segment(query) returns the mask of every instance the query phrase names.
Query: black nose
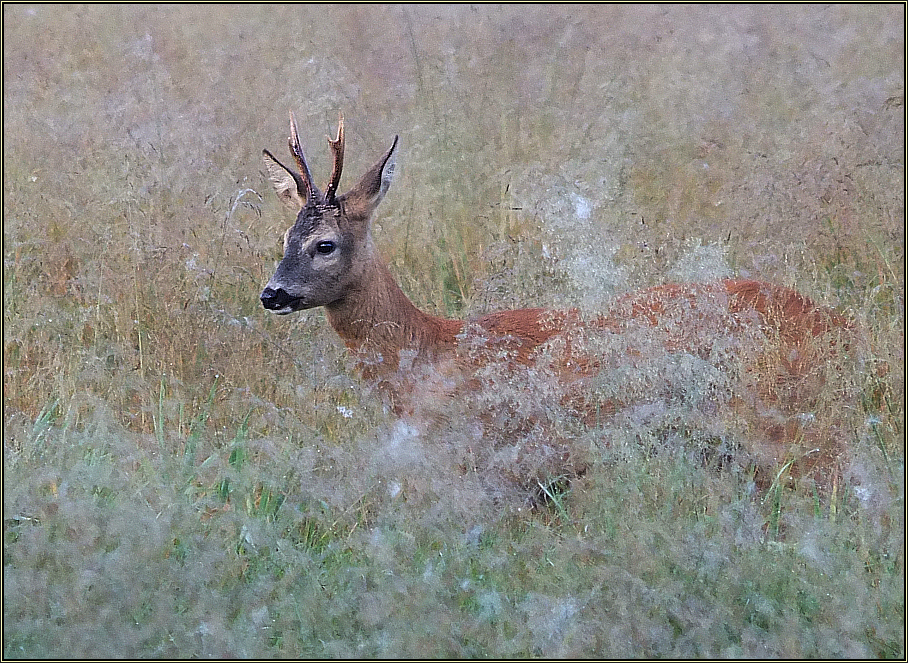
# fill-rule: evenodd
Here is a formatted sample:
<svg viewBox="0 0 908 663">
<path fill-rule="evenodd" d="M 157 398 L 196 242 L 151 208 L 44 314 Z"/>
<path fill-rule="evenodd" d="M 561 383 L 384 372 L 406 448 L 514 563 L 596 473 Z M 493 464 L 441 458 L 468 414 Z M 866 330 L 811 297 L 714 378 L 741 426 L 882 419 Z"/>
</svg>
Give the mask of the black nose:
<svg viewBox="0 0 908 663">
<path fill-rule="evenodd" d="M 285 307 L 295 300 L 282 289 L 274 289 L 267 286 L 263 291 L 260 297 L 262 303 L 265 308 L 271 310 L 277 310 Z"/>
</svg>

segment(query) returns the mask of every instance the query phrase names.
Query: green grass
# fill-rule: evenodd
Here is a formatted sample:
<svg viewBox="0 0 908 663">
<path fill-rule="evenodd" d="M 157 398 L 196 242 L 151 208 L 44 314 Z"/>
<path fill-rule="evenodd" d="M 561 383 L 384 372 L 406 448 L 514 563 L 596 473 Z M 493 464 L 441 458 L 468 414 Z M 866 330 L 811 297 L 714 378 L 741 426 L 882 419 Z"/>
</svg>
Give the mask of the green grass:
<svg viewBox="0 0 908 663">
<path fill-rule="evenodd" d="M 770 18 L 758 7 L 344 7 L 56 7 L 4 5 L 4 558 L 4 657 L 76 657 L 904 657 L 904 15 L 900 7 L 789 7 Z M 345 188 L 401 134 L 400 172 L 376 218 L 375 238 L 402 286 L 422 309 L 453 316 L 536 305 L 601 310 L 617 294 L 670 280 L 731 273 L 789 285 L 853 318 L 862 332 L 860 352 L 840 381 L 812 413 L 852 450 L 841 476 L 825 486 L 789 478 L 782 457 L 768 486 L 733 458 L 738 424 L 703 414 L 689 357 L 648 357 L 647 364 L 620 364 L 599 391 L 669 384 L 678 390 L 647 415 L 629 408 L 585 424 L 560 407 L 542 368 L 524 383 L 492 371 L 480 376 L 494 388 L 435 405 L 422 428 L 390 415 L 376 386 L 360 381 L 320 310 L 281 318 L 264 312 L 257 297 L 273 270 L 288 219 L 261 170 L 261 148 L 282 152 L 292 108 L 317 182 L 331 167 L 324 139 L 343 109 L 348 127 Z M 527 452 L 541 436 L 527 421 L 542 415 L 588 463 L 587 473 L 565 485 L 552 457 Z M 493 431 L 478 427 L 477 411 L 502 413 Z M 725 374 L 704 378 L 721 389 Z"/>
</svg>

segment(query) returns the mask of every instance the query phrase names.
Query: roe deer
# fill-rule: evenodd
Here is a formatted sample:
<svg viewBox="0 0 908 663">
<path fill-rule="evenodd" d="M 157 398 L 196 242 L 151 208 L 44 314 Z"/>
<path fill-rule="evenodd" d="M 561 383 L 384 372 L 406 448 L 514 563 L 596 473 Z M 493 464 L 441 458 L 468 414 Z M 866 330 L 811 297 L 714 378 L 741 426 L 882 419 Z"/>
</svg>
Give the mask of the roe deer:
<svg viewBox="0 0 908 663">
<path fill-rule="evenodd" d="M 407 356 L 407 371 L 419 365 L 445 371 L 452 361 L 460 366 L 504 360 L 514 365 L 533 366 L 544 349 L 560 343 L 558 379 L 570 385 L 565 399 L 582 411 L 590 380 L 603 371 L 609 360 L 579 348 L 588 329 L 611 337 L 647 333 L 647 329 L 661 329 L 658 345 L 665 352 L 688 352 L 708 359 L 718 351 L 709 339 L 721 333 L 732 339 L 720 351 L 743 354 L 744 373 L 751 376 L 752 390 L 739 397 L 763 423 L 755 435 L 770 444 L 772 460 L 782 460 L 794 438 L 803 436 L 795 424 L 804 417 L 790 399 L 816 398 L 816 384 L 805 378 L 817 373 L 835 339 L 824 335 L 850 328 L 850 323 L 842 316 L 785 287 L 752 280 L 734 279 L 704 284 L 665 284 L 620 297 L 595 319 L 584 322 L 577 311 L 551 312 L 536 308 L 491 313 L 466 322 L 429 315 L 412 304 L 379 257 L 370 232 L 371 216 L 388 190 L 395 172 L 398 137 L 353 189 L 342 195 L 336 195 L 344 161 L 344 123 L 341 115 L 336 139 L 328 139 L 335 165 L 323 192 L 314 184 L 301 147 L 296 123 L 291 111 L 289 146 L 298 170 L 286 167 L 265 149 L 262 157 L 279 200 L 296 214 L 296 221 L 285 233 L 283 258 L 261 295 L 262 306 L 279 314 L 324 306 L 330 324 L 352 351 L 370 359 L 360 363 L 366 377 L 382 377 L 394 374 Z M 468 347 L 476 338 L 482 338 L 478 355 Z M 777 404 L 787 405 L 792 416 L 780 416 Z M 828 440 L 810 440 L 808 444 L 829 447 Z M 628 344 L 623 353 L 642 352 Z M 621 394 L 604 405 L 607 412 Z"/>
</svg>

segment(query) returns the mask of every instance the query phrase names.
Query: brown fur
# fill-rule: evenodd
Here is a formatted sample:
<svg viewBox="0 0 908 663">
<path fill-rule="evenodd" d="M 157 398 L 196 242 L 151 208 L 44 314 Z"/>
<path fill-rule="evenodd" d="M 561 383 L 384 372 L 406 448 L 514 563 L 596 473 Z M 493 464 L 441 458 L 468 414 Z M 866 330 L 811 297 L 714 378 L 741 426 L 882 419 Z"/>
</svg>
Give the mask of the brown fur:
<svg viewBox="0 0 908 663">
<path fill-rule="evenodd" d="M 829 430 L 806 434 L 795 417 L 814 407 L 825 378 L 820 366 L 838 351 L 830 332 L 847 332 L 851 326 L 844 317 L 785 287 L 752 280 L 728 280 L 707 284 L 665 284 L 619 297 L 598 317 L 584 321 L 576 310 L 553 312 L 535 308 L 492 313 L 467 321 L 440 318 L 418 310 L 403 293 L 375 250 L 369 231 L 371 217 L 393 176 L 397 141 L 353 190 L 337 199 L 334 195 L 343 161 L 343 130 L 331 144 L 336 163 L 325 196 L 312 184 L 297 137 L 296 125 L 291 121 L 291 150 L 302 172 L 291 172 L 266 151 L 265 161 L 280 199 L 298 213 L 297 223 L 288 231 L 285 257 L 262 296 L 263 305 L 280 313 L 323 305 L 331 325 L 360 361 L 365 377 L 397 380 L 398 411 L 414 412 L 414 403 L 428 387 L 400 387 L 402 357 L 409 357 L 406 367 L 433 366 L 442 373 L 468 376 L 466 384 L 478 386 L 469 376 L 477 367 L 494 362 L 529 367 L 558 340 L 554 372 L 566 387 L 562 402 L 581 414 L 594 409 L 586 395 L 587 382 L 608 367 L 610 359 L 592 354 L 583 342 L 586 335 L 657 338 L 666 353 L 686 352 L 707 359 L 715 352 L 713 341 L 720 337 L 732 339 L 721 350 L 739 353 L 747 386 L 733 405 L 754 423 L 752 434 L 764 447 L 764 458 L 779 462 L 792 452 L 792 444 L 815 445 L 823 451 L 813 457 L 835 459 L 842 446 L 830 440 Z M 596 413 L 618 411 L 621 402 L 595 403 Z M 647 352 L 629 341 L 623 353 L 630 356 Z M 327 243 L 338 246 L 323 255 Z"/>
</svg>

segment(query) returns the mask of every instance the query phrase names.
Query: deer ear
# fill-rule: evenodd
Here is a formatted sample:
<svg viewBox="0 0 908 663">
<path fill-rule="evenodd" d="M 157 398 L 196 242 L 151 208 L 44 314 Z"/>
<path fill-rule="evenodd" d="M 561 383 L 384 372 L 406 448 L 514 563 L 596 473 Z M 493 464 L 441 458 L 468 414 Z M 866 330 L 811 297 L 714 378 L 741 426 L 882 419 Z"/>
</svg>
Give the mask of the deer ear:
<svg viewBox="0 0 908 663">
<path fill-rule="evenodd" d="M 298 212 L 306 206 L 305 188 L 298 176 L 282 164 L 267 150 L 263 150 L 263 160 L 276 193 L 279 199 L 285 206 L 293 211 Z"/>
<path fill-rule="evenodd" d="M 398 136 L 395 136 L 392 146 L 364 176 L 357 185 L 342 197 L 349 213 L 356 213 L 369 216 L 380 203 L 390 186 L 396 170 L 396 161 L 398 141 Z"/>
</svg>

